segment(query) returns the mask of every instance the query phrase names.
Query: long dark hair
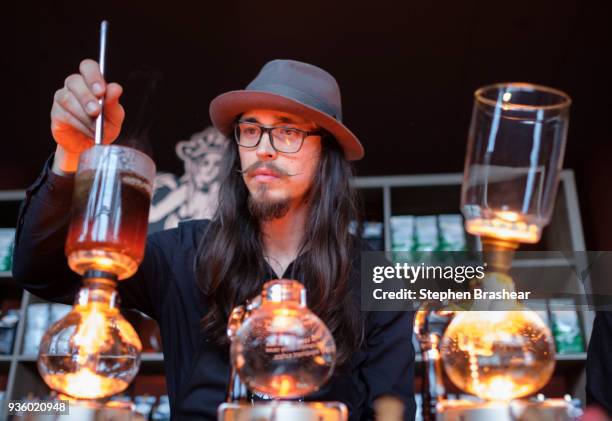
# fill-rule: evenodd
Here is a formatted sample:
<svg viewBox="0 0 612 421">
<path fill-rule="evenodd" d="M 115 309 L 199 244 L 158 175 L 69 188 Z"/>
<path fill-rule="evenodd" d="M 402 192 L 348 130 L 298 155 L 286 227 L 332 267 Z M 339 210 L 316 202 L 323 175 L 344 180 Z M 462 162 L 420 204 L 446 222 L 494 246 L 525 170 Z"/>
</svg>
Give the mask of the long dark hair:
<svg viewBox="0 0 612 421">
<path fill-rule="evenodd" d="M 327 135 L 322 138 L 322 149 L 318 168 L 309 192 L 309 213 L 300 250 L 304 250 L 294 271 L 294 278 L 302 282 L 307 290 L 308 305 L 326 324 L 334 336 L 337 349 L 337 362 L 342 365 L 360 345 L 363 337 L 363 324 L 356 301 L 355 286 L 350 285 L 353 250 L 358 246 L 356 238 L 349 233 L 350 221 L 358 221 L 361 214 L 355 190 L 349 181 L 354 174 L 353 166 L 344 158 L 340 147 L 333 137 Z M 219 194 L 218 208 L 199 244 L 196 264 L 198 280 L 209 308 L 201 324 L 216 343 L 227 346 L 226 325 L 231 309 L 260 293 L 266 274 L 258 221 L 250 214 L 247 203 L 249 193 L 241 174 L 238 147 L 235 141 L 230 141 L 222 165 L 223 174 Z"/>
</svg>

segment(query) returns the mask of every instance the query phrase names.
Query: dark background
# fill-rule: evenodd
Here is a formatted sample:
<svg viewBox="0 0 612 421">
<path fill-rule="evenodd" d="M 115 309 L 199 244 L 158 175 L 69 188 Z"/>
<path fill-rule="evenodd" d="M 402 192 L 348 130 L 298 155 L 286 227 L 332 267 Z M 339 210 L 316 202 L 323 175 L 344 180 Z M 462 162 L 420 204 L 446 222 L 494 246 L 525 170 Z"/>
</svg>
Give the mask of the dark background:
<svg viewBox="0 0 612 421">
<path fill-rule="evenodd" d="M 575 170 L 588 249 L 612 251 L 612 65 L 612 16 L 605 1 L 562 0 L 500 1 L 469 0 L 459 1 L 352 2 L 326 1 L 233 1 L 163 2 L 114 0 L 101 2 L 56 1 L 27 6 L 30 10 L 17 10 L 13 19 L 5 15 L 8 44 L 3 54 L 4 92 L 3 109 L 4 127 L 10 127 L 3 140 L 6 146 L 0 158 L 0 189 L 22 189 L 32 182 L 54 147 L 48 124 L 53 94 L 84 57 L 97 58 L 99 21 L 109 19 L 108 79 L 125 85 L 124 103 L 127 113 L 124 135 L 144 139 L 143 130 L 148 128 L 148 142 L 160 170 L 183 174 L 183 164 L 174 154 L 174 144 L 209 125 L 208 106 L 211 99 L 224 91 L 244 88 L 266 61 L 275 58 L 290 58 L 310 62 L 331 72 L 339 81 L 343 95 L 345 123 L 362 139 L 367 157 L 356 165 L 358 175 L 384 175 L 462 171 L 474 89 L 498 81 L 523 81 L 548 85 L 568 92 L 573 100 L 565 166 Z"/>
</svg>

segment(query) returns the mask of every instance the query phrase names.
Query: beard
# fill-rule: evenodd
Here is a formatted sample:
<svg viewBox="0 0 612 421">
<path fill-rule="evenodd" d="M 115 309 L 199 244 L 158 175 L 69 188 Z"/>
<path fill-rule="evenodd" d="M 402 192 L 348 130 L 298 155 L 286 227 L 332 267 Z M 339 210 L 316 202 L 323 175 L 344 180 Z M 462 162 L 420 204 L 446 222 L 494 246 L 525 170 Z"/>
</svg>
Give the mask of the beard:
<svg viewBox="0 0 612 421">
<path fill-rule="evenodd" d="M 259 192 L 258 192 L 261 197 L 260 199 L 254 198 L 251 193 L 248 197 L 248 209 L 252 216 L 257 220 L 261 222 L 265 222 L 284 217 L 289 211 L 291 202 L 289 198 L 278 199 L 274 200 L 265 197 L 267 189 L 267 186 L 262 186 Z"/>
</svg>

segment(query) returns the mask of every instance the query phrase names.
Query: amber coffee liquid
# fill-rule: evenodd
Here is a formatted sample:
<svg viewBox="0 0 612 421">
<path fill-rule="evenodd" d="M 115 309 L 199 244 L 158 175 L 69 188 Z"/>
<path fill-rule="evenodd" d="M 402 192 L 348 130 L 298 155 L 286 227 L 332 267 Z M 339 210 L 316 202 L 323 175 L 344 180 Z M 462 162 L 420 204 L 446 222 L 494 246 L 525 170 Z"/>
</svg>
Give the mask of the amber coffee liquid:
<svg viewBox="0 0 612 421">
<path fill-rule="evenodd" d="M 135 272 L 143 257 L 146 238 L 151 194 L 148 182 L 137 174 L 130 172 L 111 173 L 91 170 L 78 174 L 73 195 L 71 222 L 65 249 L 71 269 L 80 274 L 91 269 L 108 271 L 117 275 L 119 279 L 125 279 Z"/>
</svg>

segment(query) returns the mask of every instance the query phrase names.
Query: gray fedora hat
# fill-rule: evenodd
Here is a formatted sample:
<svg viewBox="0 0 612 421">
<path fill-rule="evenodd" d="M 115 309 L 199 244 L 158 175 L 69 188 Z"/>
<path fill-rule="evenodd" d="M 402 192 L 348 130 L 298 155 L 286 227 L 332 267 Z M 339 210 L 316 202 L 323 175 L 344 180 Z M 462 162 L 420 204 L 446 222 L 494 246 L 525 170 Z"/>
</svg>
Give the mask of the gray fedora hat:
<svg viewBox="0 0 612 421">
<path fill-rule="evenodd" d="M 255 79 L 243 90 L 232 91 L 219 95 L 211 102 L 209 110 L 211 120 L 215 128 L 228 137 L 232 136 L 233 124 L 238 115 L 254 109 L 267 109 L 292 113 L 313 121 L 320 127 L 332 134 L 342 147 L 347 160 L 360 160 L 364 155 L 364 150 L 358 139 L 342 122 L 342 113 L 340 89 L 333 76 L 319 67 L 293 60 L 274 60 L 265 64 Z"/>
</svg>

